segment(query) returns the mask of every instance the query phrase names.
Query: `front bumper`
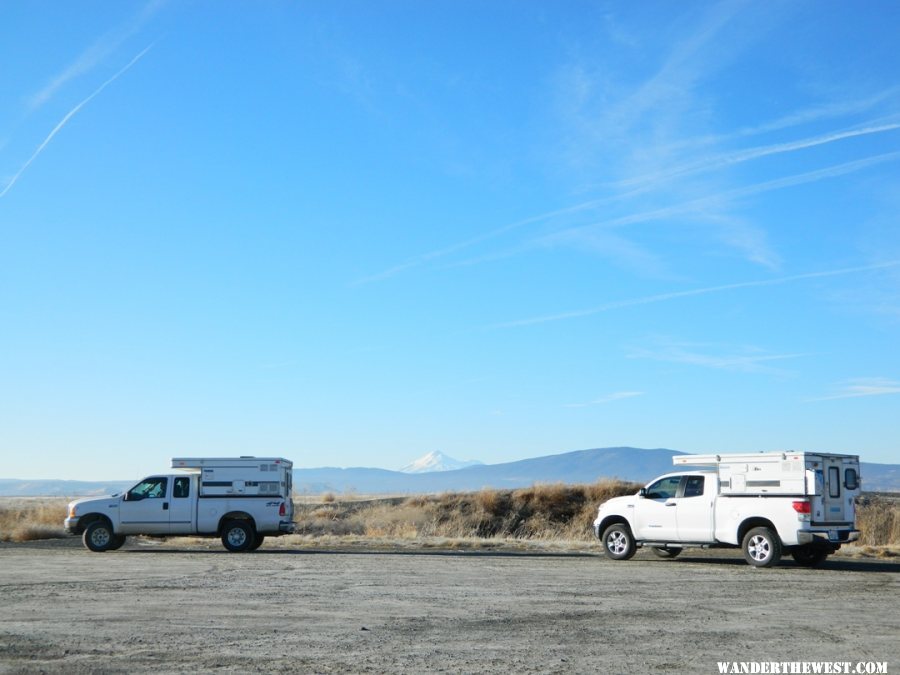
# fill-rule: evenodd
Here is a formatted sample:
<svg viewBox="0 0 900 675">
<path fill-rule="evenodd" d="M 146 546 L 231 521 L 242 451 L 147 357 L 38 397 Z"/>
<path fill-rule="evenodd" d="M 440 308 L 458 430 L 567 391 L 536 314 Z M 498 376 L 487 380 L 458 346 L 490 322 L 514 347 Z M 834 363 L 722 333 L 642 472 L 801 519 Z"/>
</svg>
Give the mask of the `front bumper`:
<svg viewBox="0 0 900 675">
<path fill-rule="evenodd" d="M 858 540 L 860 536 L 860 531 L 855 529 L 847 529 L 835 528 L 833 529 L 799 530 L 797 533 L 797 539 L 799 544 L 822 543 L 827 542 L 833 544 L 843 544 L 852 542 Z"/>
<path fill-rule="evenodd" d="M 83 528 L 79 526 L 80 517 L 71 517 L 65 519 L 64 524 L 65 531 L 69 534 L 77 535 L 82 533 Z"/>
</svg>

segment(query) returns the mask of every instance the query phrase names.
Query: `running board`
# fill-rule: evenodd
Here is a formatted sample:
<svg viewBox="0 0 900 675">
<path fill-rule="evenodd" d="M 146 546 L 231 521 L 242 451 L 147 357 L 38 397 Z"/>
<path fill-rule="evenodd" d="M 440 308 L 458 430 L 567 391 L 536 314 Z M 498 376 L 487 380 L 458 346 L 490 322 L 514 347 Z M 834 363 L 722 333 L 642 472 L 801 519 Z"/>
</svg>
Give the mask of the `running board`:
<svg viewBox="0 0 900 675">
<path fill-rule="evenodd" d="M 675 549 L 688 548 L 710 548 L 723 546 L 724 545 L 717 542 L 674 542 L 652 541 L 635 541 L 637 547 L 651 547 L 668 549 L 671 548 Z"/>
</svg>

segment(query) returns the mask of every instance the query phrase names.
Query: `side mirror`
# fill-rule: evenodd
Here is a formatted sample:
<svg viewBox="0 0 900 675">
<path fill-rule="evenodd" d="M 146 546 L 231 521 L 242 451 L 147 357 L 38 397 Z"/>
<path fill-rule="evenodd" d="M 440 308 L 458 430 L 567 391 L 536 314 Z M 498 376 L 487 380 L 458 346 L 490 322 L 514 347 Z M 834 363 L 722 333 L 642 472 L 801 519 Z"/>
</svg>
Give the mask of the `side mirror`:
<svg viewBox="0 0 900 675">
<path fill-rule="evenodd" d="M 639 492 L 639 496 L 642 497 L 646 498 L 647 494 L 647 490 L 645 487 L 641 487 Z"/>
</svg>

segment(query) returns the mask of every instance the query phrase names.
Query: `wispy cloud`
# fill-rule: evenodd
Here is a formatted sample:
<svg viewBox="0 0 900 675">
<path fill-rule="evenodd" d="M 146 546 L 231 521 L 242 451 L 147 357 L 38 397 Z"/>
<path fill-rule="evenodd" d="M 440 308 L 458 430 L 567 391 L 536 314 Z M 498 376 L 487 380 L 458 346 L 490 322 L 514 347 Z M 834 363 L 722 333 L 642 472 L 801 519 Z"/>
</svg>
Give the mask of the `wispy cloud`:
<svg viewBox="0 0 900 675">
<path fill-rule="evenodd" d="M 821 397 L 808 399 L 810 402 L 883 395 L 900 394 L 900 381 L 893 380 L 886 378 L 861 378 L 848 381 L 836 388 L 834 393 Z"/>
<path fill-rule="evenodd" d="M 857 115 L 871 110 L 880 104 L 895 98 L 900 94 L 900 87 L 893 86 L 864 98 L 827 102 L 794 111 L 779 118 L 726 133 L 676 139 L 662 147 L 668 152 L 728 143 L 743 138 L 760 135 L 826 120 Z"/>
<path fill-rule="evenodd" d="M 839 177 L 880 164 L 900 159 L 900 151 L 878 155 L 789 176 L 723 191 L 684 202 L 650 210 L 641 211 L 564 229 L 534 238 L 500 252 L 475 257 L 444 266 L 448 268 L 463 267 L 507 258 L 541 247 L 552 247 L 567 242 L 576 242 L 585 232 L 602 228 L 621 227 L 688 214 L 702 214 L 705 219 L 717 218 L 709 214 L 710 207 L 772 191 Z M 629 199 L 642 191 L 637 190 L 582 202 L 566 207 L 541 213 L 497 228 L 433 251 L 418 255 L 390 268 L 354 281 L 350 286 L 358 286 L 385 280 L 416 268 L 423 267 L 482 243 L 535 224 L 569 216 L 588 214 L 601 207 Z M 735 220 L 719 216 L 720 221 L 732 224 L 723 231 L 723 238 L 733 237 L 732 244 L 746 252 L 749 259 L 772 268 L 778 258 L 761 240 L 761 235 L 750 227 L 735 227 Z M 620 239 L 617 247 L 633 260 L 637 248 L 625 246 Z M 651 255 L 643 251 L 640 256 Z"/>
<path fill-rule="evenodd" d="M 884 133 L 900 129 L 900 123 L 888 123 L 832 132 L 828 134 L 782 143 L 756 147 L 702 158 L 666 171 L 626 179 L 618 182 L 617 187 L 631 187 L 641 184 L 657 184 L 662 181 L 667 181 L 693 174 L 712 171 L 768 156 L 798 151 L 838 141 L 861 136 Z"/>
<path fill-rule="evenodd" d="M 42 152 L 50 142 L 68 122 L 78 112 L 88 103 L 133 66 L 152 48 L 153 43 L 141 51 L 122 68 L 99 86 L 96 90 L 70 110 L 53 129 L 29 158 L 12 177 L 0 193 L 0 198 L 6 195 L 20 177 Z"/>
<path fill-rule="evenodd" d="M 128 39 L 139 31 L 150 17 L 164 4 L 164 0 L 154 0 L 146 5 L 136 16 L 122 26 L 108 32 L 83 51 L 77 58 L 56 75 L 37 92 L 28 98 L 27 105 L 30 110 L 34 110 L 42 106 L 54 96 L 58 90 L 70 81 L 89 72 L 104 61 Z"/>
<path fill-rule="evenodd" d="M 744 347 L 738 348 L 715 345 L 671 342 L 651 348 L 634 348 L 626 355 L 630 359 L 644 359 L 683 364 L 718 370 L 751 373 L 775 373 L 781 372 L 769 365 L 775 362 L 799 358 L 807 355 L 802 353 L 790 354 L 772 354 L 755 347 Z"/>
<path fill-rule="evenodd" d="M 555 238 L 569 235 L 575 232 L 598 228 L 620 227 L 645 222 L 665 219 L 675 216 L 693 213 L 704 213 L 713 205 L 721 205 L 737 200 L 776 190 L 812 183 L 849 174 L 875 165 L 900 159 L 900 150 L 802 173 L 710 194 L 696 199 L 651 210 L 633 213 L 590 224 L 566 229 L 541 237 L 550 243 Z"/>
<path fill-rule="evenodd" d="M 570 408 L 582 408 L 609 403 L 615 401 L 644 395 L 645 392 L 639 391 L 623 391 L 612 393 L 586 403 L 573 403 L 564 405 L 563 407 Z"/>
<path fill-rule="evenodd" d="M 685 298 L 748 288 L 781 285 L 811 279 L 833 277 L 867 272 L 896 267 L 900 267 L 900 259 L 871 265 L 808 273 L 761 280 L 742 282 L 665 293 L 611 302 L 591 308 L 496 324 L 489 328 L 512 328 L 584 317 L 609 311 Z"/>
</svg>

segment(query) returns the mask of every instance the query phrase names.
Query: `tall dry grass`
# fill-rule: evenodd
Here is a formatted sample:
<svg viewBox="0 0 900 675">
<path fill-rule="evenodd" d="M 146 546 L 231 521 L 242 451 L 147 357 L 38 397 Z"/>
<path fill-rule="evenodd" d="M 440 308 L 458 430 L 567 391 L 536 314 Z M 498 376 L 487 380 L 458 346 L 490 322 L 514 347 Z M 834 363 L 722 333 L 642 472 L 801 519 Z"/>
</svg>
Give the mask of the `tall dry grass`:
<svg viewBox="0 0 900 675">
<path fill-rule="evenodd" d="M 311 536 L 351 536 L 409 539 L 436 537 L 454 539 L 511 539 L 588 541 L 593 538 L 592 524 L 599 504 L 613 497 L 637 492 L 638 484 L 615 480 L 604 480 L 588 485 L 548 484 L 513 490 L 486 489 L 471 493 L 449 493 L 437 496 L 343 501 L 338 497 L 326 504 L 296 505 L 297 534 Z M 886 497 L 868 497 L 858 506 L 858 525 L 861 531 L 860 546 L 900 546 L 900 500 Z"/>
<path fill-rule="evenodd" d="M 861 533 L 858 545 L 863 546 L 893 546 L 900 545 L 900 499 L 881 497 L 864 498 L 857 511 L 857 523 Z"/>
<path fill-rule="evenodd" d="M 42 539 L 58 538 L 66 536 L 63 527 L 66 511 L 67 500 L 63 498 L 15 498 L 0 500 L 0 542 L 18 542 Z"/>
<path fill-rule="evenodd" d="M 302 535 L 357 535 L 406 539 L 430 537 L 466 538 L 565 539 L 588 539 L 598 503 L 615 496 L 635 493 L 639 485 L 616 480 L 604 480 L 592 485 L 547 484 L 514 490 L 486 489 L 471 493 L 448 493 L 441 495 L 373 500 L 365 502 L 337 500 L 321 505 L 297 504 L 295 509 L 296 533 Z"/>
<path fill-rule="evenodd" d="M 602 480 L 596 483 L 584 485 L 545 484 L 514 490 L 485 489 L 477 492 L 367 499 L 350 498 L 328 495 L 315 501 L 300 500 L 295 503 L 296 534 L 309 537 L 366 537 L 411 540 L 428 538 L 465 539 L 500 539 L 588 541 L 593 537 L 591 525 L 599 504 L 613 497 L 636 492 L 640 485 L 617 480 Z M 0 542 L 17 542 L 66 536 L 63 529 L 66 501 L 62 498 L 0 499 Z M 900 497 L 866 496 L 858 507 L 858 525 L 861 531 L 860 546 L 900 546 Z"/>
</svg>

